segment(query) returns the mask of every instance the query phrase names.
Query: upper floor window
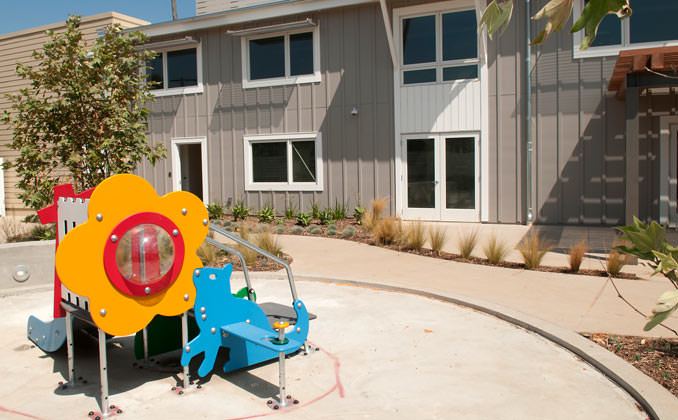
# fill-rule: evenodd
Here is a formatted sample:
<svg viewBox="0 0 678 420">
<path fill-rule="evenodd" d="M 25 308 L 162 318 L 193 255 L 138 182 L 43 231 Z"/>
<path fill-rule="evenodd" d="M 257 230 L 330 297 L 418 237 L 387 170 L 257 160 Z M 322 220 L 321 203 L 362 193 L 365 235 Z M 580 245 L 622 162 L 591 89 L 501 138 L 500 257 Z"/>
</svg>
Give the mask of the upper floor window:
<svg viewBox="0 0 678 420">
<path fill-rule="evenodd" d="M 318 28 L 306 29 L 254 36 L 242 37 L 243 87 L 247 88 L 318 82 L 321 80 L 320 71 Z"/>
<path fill-rule="evenodd" d="M 401 22 L 402 54 L 402 83 L 406 85 L 411 84 L 445 82 L 467 79 L 477 79 L 479 62 L 476 14 L 475 10 L 466 10 L 451 12 L 443 12 L 403 18 Z"/>
<path fill-rule="evenodd" d="M 587 50 L 581 50 L 579 47 L 584 37 L 583 31 L 574 34 L 574 57 L 617 55 L 620 49 L 628 48 L 657 47 L 671 45 L 678 45 L 678 27 L 674 22 L 678 14 L 678 3 L 674 0 L 631 0 L 630 4 L 633 14 L 627 19 L 620 20 L 616 15 L 607 15 L 601 22 L 595 39 Z M 584 6 L 589 0 L 578 0 L 575 4 L 575 16 L 580 16 Z"/>
<path fill-rule="evenodd" d="M 198 93 L 203 91 L 202 81 L 201 60 L 200 46 L 187 48 L 184 46 L 170 49 L 160 50 L 156 50 L 158 55 L 148 64 L 147 72 L 149 81 L 153 83 L 151 88 L 153 95 L 160 96 L 179 94 Z"/>
</svg>

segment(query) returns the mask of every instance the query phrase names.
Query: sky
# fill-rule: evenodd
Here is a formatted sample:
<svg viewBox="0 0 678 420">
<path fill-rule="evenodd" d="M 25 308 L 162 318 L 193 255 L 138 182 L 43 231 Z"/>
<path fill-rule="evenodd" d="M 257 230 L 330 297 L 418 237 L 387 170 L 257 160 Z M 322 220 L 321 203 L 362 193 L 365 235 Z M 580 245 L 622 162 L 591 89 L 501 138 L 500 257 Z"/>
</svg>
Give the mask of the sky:
<svg viewBox="0 0 678 420">
<path fill-rule="evenodd" d="M 78 14 L 84 17 L 105 12 L 114 11 L 154 23 L 164 22 L 172 20 L 171 0 L 35 0 L 0 0 L 0 35 L 35 27 L 65 21 L 69 14 Z M 188 17 L 195 16 L 195 0 L 176 0 L 179 19 Z"/>
</svg>

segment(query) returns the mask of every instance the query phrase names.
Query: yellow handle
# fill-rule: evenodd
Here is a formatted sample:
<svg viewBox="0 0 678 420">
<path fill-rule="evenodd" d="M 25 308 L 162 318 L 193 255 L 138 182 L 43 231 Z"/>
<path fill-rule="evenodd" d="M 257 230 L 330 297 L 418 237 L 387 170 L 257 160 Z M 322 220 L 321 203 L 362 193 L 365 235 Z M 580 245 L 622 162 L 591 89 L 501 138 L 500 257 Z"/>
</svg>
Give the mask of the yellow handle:
<svg viewBox="0 0 678 420">
<path fill-rule="evenodd" d="M 279 321 L 274 323 L 274 328 L 278 329 L 282 329 L 287 328 L 290 324 L 287 322 L 283 321 Z"/>
</svg>

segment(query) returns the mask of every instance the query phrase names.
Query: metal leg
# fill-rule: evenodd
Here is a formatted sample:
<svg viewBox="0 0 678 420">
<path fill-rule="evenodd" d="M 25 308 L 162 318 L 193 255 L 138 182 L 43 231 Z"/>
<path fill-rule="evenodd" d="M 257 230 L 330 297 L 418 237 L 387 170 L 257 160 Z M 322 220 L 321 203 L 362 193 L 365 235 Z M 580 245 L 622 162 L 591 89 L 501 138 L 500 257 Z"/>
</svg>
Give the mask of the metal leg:
<svg viewBox="0 0 678 420">
<path fill-rule="evenodd" d="M 290 404 L 287 398 L 287 395 L 285 379 L 285 353 L 280 351 L 279 356 L 279 392 L 280 400 L 279 400 L 281 407 L 286 407 Z"/>
<path fill-rule="evenodd" d="M 67 348 L 68 372 L 68 381 L 71 386 L 75 385 L 74 353 L 73 334 L 72 314 L 66 310 L 65 319 L 66 317 L 66 326 Z"/>
<path fill-rule="evenodd" d="M 184 312 L 182 316 L 182 349 L 185 348 L 188 342 L 188 317 L 187 312 Z M 189 370 L 188 366 L 183 366 L 183 387 L 186 391 L 190 385 L 189 378 Z"/>
<path fill-rule="evenodd" d="M 142 331 L 143 344 L 144 360 L 145 363 L 148 363 L 148 354 L 149 356 L 148 348 L 148 334 L 147 327 L 144 327 Z"/>
<path fill-rule="evenodd" d="M 100 378 L 100 404 L 102 417 L 107 417 L 110 415 L 109 410 L 109 396 L 108 387 L 107 366 L 106 343 L 106 336 L 103 330 L 98 329 L 99 352 Z"/>
</svg>

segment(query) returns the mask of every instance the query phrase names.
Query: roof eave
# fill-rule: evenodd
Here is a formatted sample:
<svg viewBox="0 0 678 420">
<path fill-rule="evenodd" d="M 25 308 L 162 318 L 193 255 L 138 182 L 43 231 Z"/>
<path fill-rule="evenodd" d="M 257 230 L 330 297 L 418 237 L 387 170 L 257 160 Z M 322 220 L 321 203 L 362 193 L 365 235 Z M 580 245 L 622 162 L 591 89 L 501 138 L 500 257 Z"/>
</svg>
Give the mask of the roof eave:
<svg viewBox="0 0 678 420">
<path fill-rule="evenodd" d="M 226 11 L 167 22 L 131 28 L 127 30 L 141 31 L 149 37 L 168 35 L 216 27 L 272 18 L 309 12 L 338 7 L 343 7 L 375 2 L 379 0 L 282 0 L 277 2 Z"/>
</svg>

